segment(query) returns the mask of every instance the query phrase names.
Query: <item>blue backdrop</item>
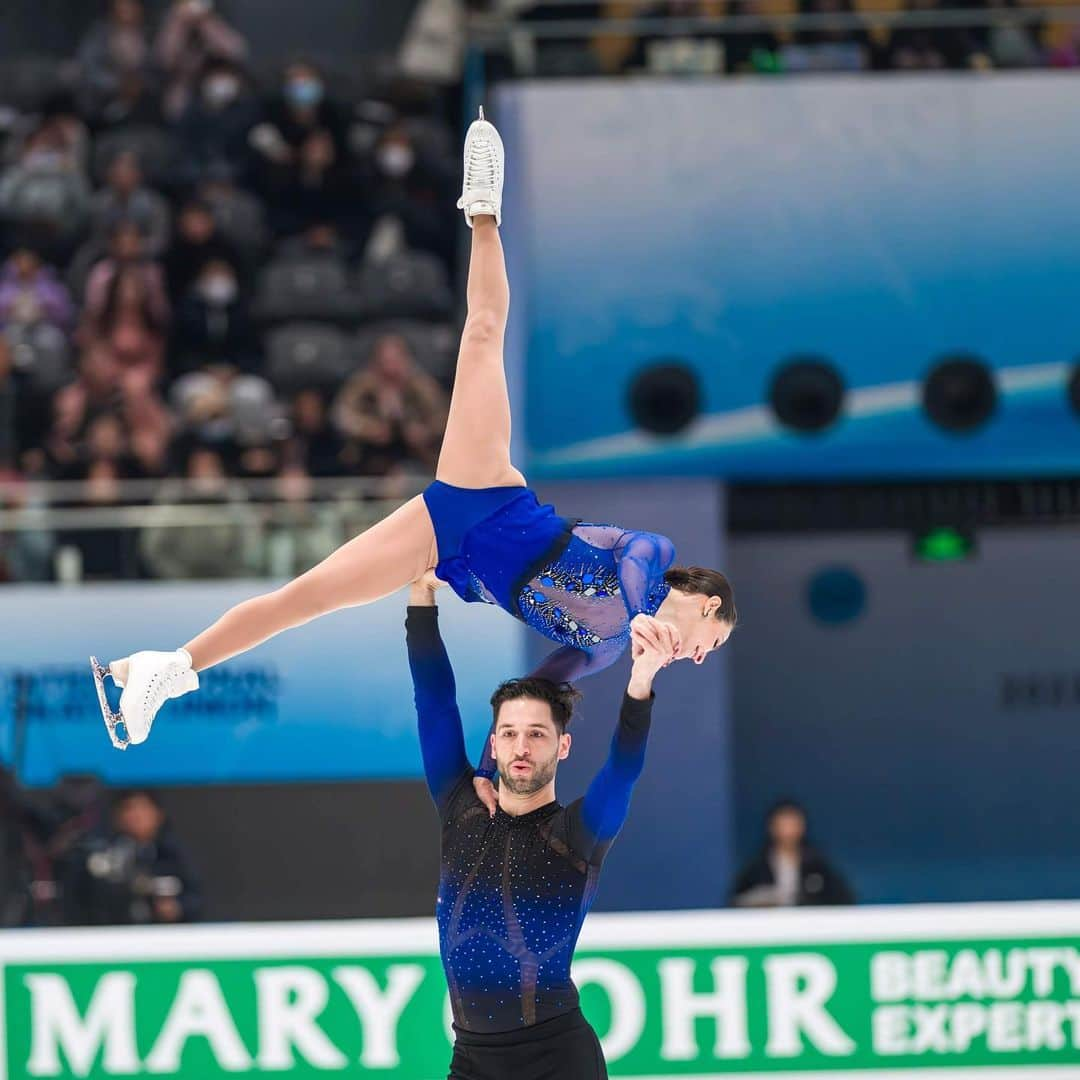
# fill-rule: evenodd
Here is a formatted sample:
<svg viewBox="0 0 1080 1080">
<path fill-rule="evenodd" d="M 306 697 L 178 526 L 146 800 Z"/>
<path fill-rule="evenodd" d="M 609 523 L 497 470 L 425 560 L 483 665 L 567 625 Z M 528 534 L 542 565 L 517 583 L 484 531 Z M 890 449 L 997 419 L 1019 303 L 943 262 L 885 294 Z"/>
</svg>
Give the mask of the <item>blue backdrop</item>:
<svg viewBox="0 0 1080 1080">
<path fill-rule="evenodd" d="M 1080 83 L 1053 72 L 971 78 L 961 75 L 788 81 L 563 83 L 505 86 L 497 104 L 508 147 L 506 239 L 515 271 L 511 339 L 528 352 L 527 423 L 533 475 L 555 476 L 698 471 L 737 476 L 1041 472 L 1075 470 L 1080 463 L 1080 424 L 1067 408 L 1065 385 L 1080 348 L 1073 311 L 1080 282 L 1080 142 Z M 851 393 L 842 420 L 824 436 L 807 438 L 781 432 L 763 402 L 771 376 L 784 360 L 801 353 L 825 354 L 839 368 Z M 977 353 L 994 369 L 1001 397 L 994 419 L 975 436 L 945 435 L 922 416 L 918 386 L 932 364 L 956 350 Z M 626 407 L 626 387 L 634 373 L 663 356 L 689 361 L 703 381 L 705 416 L 679 437 L 665 441 L 636 432 Z"/>
<path fill-rule="evenodd" d="M 341 779 L 423 776 L 404 637 L 405 592 L 375 604 L 338 612 L 276 637 L 253 651 L 202 674 L 200 691 L 165 704 L 149 741 L 121 753 L 111 747 L 97 705 L 86 657 L 94 651 L 103 662 L 131 651 L 133 645 L 166 649 L 186 640 L 229 606 L 270 587 L 266 582 L 216 582 L 191 584 L 91 585 L 72 590 L 46 586 L 7 587 L 2 595 L 5 625 L 18 629 L 5 636 L 0 669 L 0 757 L 7 761 L 20 752 L 16 702 L 21 688 L 25 694 L 24 748 L 20 756 L 24 782 L 45 786 L 67 771 L 90 771 L 115 784 Z M 447 590 L 440 593 L 441 624 L 454 665 L 470 752 L 478 755 L 490 723 L 489 695 L 498 681 L 524 672 L 524 627 L 493 607 L 463 604 Z"/>
</svg>

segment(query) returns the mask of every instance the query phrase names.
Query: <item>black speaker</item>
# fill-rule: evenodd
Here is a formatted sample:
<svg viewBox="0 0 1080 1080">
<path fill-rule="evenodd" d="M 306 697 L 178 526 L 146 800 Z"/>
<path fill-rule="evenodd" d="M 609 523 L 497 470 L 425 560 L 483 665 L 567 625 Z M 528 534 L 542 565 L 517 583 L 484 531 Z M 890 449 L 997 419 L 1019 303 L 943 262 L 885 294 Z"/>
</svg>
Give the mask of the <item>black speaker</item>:
<svg viewBox="0 0 1080 1080">
<path fill-rule="evenodd" d="M 1067 388 L 1068 398 L 1071 407 L 1076 414 L 1080 415 L 1080 361 L 1078 361 L 1069 380 Z"/>
<path fill-rule="evenodd" d="M 931 370 L 924 383 L 922 397 L 923 407 L 930 420 L 944 430 L 956 433 L 971 433 L 981 427 L 994 413 L 997 400 L 997 392 L 993 376 L 986 364 L 974 356 L 957 356 L 944 359 Z"/>
<path fill-rule="evenodd" d="M 701 406 L 701 388 L 697 374 L 683 361 L 664 361 L 655 363 L 639 372 L 631 382 L 628 394 L 628 407 L 633 420 L 640 428 L 656 434 L 673 435 L 680 431 L 698 416 Z"/>
<path fill-rule="evenodd" d="M 769 403 L 780 423 L 791 430 L 807 433 L 820 433 L 833 424 L 842 409 L 845 392 L 843 379 L 834 367 L 824 358 L 812 356 L 794 358 L 778 370 L 772 380 L 768 394 Z"/>
</svg>

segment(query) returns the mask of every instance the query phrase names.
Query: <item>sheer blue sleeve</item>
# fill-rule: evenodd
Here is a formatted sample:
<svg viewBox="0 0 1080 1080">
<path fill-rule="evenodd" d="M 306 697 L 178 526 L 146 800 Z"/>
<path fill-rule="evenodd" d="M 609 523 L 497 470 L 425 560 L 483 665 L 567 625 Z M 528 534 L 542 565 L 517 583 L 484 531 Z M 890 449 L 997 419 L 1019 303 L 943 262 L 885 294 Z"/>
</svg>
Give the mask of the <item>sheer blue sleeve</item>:
<svg viewBox="0 0 1080 1080">
<path fill-rule="evenodd" d="M 461 718 L 457 703 L 454 673 L 438 628 L 438 610 L 434 607 L 408 607 L 406 629 L 408 654 L 413 683 L 423 764 L 429 790 L 440 812 L 444 812 L 455 787 L 470 767 L 465 747 Z"/>
<path fill-rule="evenodd" d="M 625 532 L 613 550 L 616 562 L 622 595 L 630 620 L 643 611 L 645 599 L 650 587 L 671 566 L 675 556 L 674 543 L 664 536 L 645 532 Z"/>
<path fill-rule="evenodd" d="M 582 834 L 576 838 L 577 848 L 594 862 L 600 861 L 626 820 L 633 788 L 642 771 L 651 720 L 653 697 L 645 701 L 636 700 L 626 695 L 624 699 L 617 728 L 613 737 L 608 758 L 589 786 L 581 804 L 579 829 Z"/>
</svg>

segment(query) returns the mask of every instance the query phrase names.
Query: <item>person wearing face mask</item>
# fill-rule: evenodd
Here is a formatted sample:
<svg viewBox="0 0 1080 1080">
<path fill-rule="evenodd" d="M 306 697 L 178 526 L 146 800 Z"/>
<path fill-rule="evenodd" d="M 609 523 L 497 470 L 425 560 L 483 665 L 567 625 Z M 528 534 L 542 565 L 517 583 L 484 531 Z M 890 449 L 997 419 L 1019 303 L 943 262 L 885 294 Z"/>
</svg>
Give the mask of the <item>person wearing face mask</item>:
<svg viewBox="0 0 1080 1080">
<path fill-rule="evenodd" d="M 181 145 L 181 180 L 196 184 L 211 170 L 226 170 L 233 178 L 244 177 L 250 168 L 248 136 L 259 117 L 258 103 L 250 89 L 246 75 L 240 67 L 230 61 L 212 58 L 204 67 L 198 83 L 198 90 L 179 119 L 177 132 Z"/>
<path fill-rule="evenodd" d="M 78 151 L 72 144 L 61 121 L 54 117 L 44 117 L 25 137 L 16 162 L 0 174 L 0 217 L 10 223 L 39 226 L 43 235 L 56 245 L 55 255 L 70 255 L 69 245 L 81 232 L 89 207 L 91 195 L 90 185 L 78 159 Z"/>
<path fill-rule="evenodd" d="M 238 64 L 243 62 L 248 54 L 248 44 L 242 34 L 230 25 L 209 0 L 174 0 L 166 15 L 155 42 L 156 57 L 168 80 L 164 96 L 164 110 L 167 117 L 174 119 L 182 115 L 190 101 L 200 73 L 210 59 L 222 59 Z"/>
<path fill-rule="evenodd" d="M 178 307 L 173 344 L 173 369 L 181 371 L 192 370 L 207 363 L 226 364 L 244 370 L 254 368 L 256 347 L 254 331 L 248 312 L 246 298 L 241 293 L 237 268 L 225 260 L 214 259 L 204 265 Z"/>
<path fill-rule="evenodd" d="M 455 163 L 441 160 L 435 155 L 425 152 L 405 124 L 395 124 L 384 132 L 376 144 L 370 163 L 371 210 L 374 220 L 390 218 L 400 221 L 408 247 L 431 252 L 444 258 L 452 267 L 455 236 L 445 217 L 437 212 L 437 208 L 455 184 Z"/>
</svg>

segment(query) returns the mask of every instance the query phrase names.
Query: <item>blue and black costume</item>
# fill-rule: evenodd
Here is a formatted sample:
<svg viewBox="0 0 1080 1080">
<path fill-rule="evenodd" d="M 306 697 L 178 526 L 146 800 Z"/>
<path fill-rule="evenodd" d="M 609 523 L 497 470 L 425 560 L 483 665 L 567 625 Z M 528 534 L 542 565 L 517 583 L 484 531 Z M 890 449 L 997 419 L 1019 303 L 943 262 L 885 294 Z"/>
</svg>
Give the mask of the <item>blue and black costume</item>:
<svg viewBox="0 0 1080 1080">
<path fill-rule="evenodd" d="M 581 927 L 594 898 L 603 861 L 627 815 L 631 793 L 643 765 L 653 703 L 625 698 L 608 759 L 582 798 L 563 808 L 557 801 L 515 818 L 499 808 L 492 818 L 474 792 L 472 767 L 467 757 L 452 668 L 438 630 L 437 608 L 409 607 L 407 635 L 425 774 L 442 823 L 441 867 L 437 909 L 441 955 L 450 992 L 457 1039 L 451 1077 L 557 1077 L 561 1080 L 593 1080 L 606 1075 L 595 1034 L 581 1015 L 569 968 Z"/>
<path fill-rule="evenodd" d="M 630 642 L 629 622 L 639 613 L 654 615 L 670 590 L 663 577 L 675 558 L 674 545 L 664 536 L 606 525 L 591 524 L 559 517 L 552 506 L 540 504 L 531 489 L 523 487 L 463 489 L 437 481 L 424 490 L 424 498 L 436 532 L 439 560 L 435 571 L 464 601 L 494 603 L 563 647 L 550 654 L 533 674 L 555 682 L 572 681 L 613 664 Z"/>
</svg>

